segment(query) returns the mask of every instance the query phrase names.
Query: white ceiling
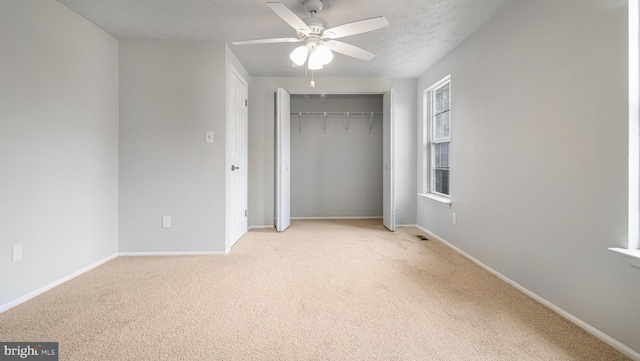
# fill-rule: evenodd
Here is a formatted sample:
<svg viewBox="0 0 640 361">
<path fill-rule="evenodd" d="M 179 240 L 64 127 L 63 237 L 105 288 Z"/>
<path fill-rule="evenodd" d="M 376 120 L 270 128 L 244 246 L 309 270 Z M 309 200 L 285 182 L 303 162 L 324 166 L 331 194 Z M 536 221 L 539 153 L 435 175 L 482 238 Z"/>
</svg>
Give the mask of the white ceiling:
<svg viewBox="0 0 640 361">
<path fill-rule="evenodd" d="M 323 9 L 318 15 L 329 23 L 330 27 L 377 16 L 386 16 L 391 26 L 372 32 L 339 39 L 375 53 L 377 57 L 367 62 L 336 54 L 332 62 L 316 73 L 316 77 L 383 77 L 416 78 L 476 30 L 511 0 L 325 0 Z M 119 40 L 177 40 L 231 41 L 286 37 L 295 37 L 295 31 L 265 5 L 268 0 L 57 0 L 61 3 L 106 31 Z M 304 67 L 292 68 L 288 55 L 299 44 L 284 43 L 276 44 L 229 46 L 252 76 L 304 76 Z M 303 7 L 303 0 L 280 0 L 284 4 L 301 18 L 308 16 Z"/>
</svg>

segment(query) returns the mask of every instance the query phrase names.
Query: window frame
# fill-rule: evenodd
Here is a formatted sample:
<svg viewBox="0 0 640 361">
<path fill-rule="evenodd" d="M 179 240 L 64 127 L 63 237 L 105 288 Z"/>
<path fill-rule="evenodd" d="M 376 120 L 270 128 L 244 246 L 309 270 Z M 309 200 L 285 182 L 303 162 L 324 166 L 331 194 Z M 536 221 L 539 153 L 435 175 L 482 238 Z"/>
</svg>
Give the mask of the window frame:
<svg viewBox="0 0 640 361">
<path fill-rule="evenodd" d="M 424 157 L 425 162 L 423 172 L 423 190 L 426 197 L 444 204 L 450 204 L 451 194 L 451 176 L 452 172 L 451 161 L 451 153 L 452 149 L 451 144 L 452 137 L 451 116 L 452 111 L 451 100 L 451 75 L 449 74 L 425 90 L 423 102 L 424 110 L 424 119 L 423 124 L 425 132 Z M 435 129 L 436 125 L 435 120 L 435 111 L 436 91 L 449 84 L 449 132 L 448 137 L 434 139 Z M 449 194 L 447 194 L 436 191 L 435 153 L 434 149 L 436 144 L 449 143 L 449 181 L 448 188 Z"/>
<path fill-rule="evenodd" d="M 640 269 L 640 133 L 640 34 L 640 4 L 639 0 L 628 0 L 628 22 L 629 60 L 628 64 L 629 78 L 629 147 L 628 162 L 629 166 L 628 173 L 628 235 L 626 248 L 619 247 L 609 248 L 609 250 L 626 256 L 630 266 Z"/>
<path fill-rule="evenodd" d="M 640 130 L 640 69 L 639 20 L 640 12 L 638 0 L 628 0 L 629 34 L 629 126 L 629 215 L 628 250 L 640 251 L 640 138 L 639 134 Z"/>
</svg>

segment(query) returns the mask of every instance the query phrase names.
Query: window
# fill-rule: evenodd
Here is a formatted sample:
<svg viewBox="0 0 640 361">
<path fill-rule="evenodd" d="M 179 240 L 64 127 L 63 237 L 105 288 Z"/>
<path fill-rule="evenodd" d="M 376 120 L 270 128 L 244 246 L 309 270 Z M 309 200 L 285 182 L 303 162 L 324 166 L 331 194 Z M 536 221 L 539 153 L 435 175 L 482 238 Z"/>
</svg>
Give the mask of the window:
<svg viewBox="0 0 640 361">
<path fill-rule="evenodd" d="M 448 200 L 450 196 L 450 155 L 451 131 L 450 98 L 451 89 L 450 80 L 450 76 L 448 76 L 437 83 L 430 88 L 426 90 L 425 98 L 427 142 L 426 157 L 428 174 L 425 174 L 426 182 L 426 193 L 439 197 L 444 197 Z"/>
<path fill-rule="evenodd" d="M 628 203 L 628 233 L 627 248 L 608 248 L 612 251 L 623 254 L 628 257 L 630 265 L 640 269 L 640 138 L 639 134 L 640 126 L 640 61 L 639 28 L 640 9 L 638 0 L 629 0 L 628 4 L 629 28 L 629 109 L 629 153 L 628 160 L 629 164 Z"/>
</svg>

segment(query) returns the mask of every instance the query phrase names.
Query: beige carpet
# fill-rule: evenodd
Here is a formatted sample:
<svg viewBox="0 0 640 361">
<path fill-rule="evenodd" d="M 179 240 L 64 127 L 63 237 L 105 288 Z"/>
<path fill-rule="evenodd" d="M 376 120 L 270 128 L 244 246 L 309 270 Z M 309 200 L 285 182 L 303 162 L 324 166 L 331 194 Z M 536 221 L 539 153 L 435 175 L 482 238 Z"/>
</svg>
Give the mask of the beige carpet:
<svg viewBox="0 0 640 361">
<path fill-rule="evenodd" d="M 420 232 L 412 228 L 402 228 L 396 233 L 387 232 L 377 219 L 351 221 L 297 221 L 285 232 L 279 234 L 272 230 L 254 230 L 244 236 L 227 256 L 141 257 L 119 257 L 0 315 L 0 341 L 59 341 L 61 360 L 508 360 L 628 360 L 624 356 L 584 331 L 483 270 L 437 241 L 421 241 L 414 236 Z"/>
</svg>

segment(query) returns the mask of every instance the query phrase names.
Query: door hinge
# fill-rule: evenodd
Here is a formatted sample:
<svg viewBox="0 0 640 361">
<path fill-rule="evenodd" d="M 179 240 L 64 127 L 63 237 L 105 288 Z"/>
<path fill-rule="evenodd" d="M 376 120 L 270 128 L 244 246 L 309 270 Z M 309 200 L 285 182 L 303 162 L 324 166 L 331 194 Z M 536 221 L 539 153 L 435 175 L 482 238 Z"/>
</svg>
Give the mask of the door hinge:
<svg viewBox="0 0 640 361">
<path fill-rule="evenodd" d="M 243 213 L 245 213 L 245 217 L 249 216 L 248 215 L 248 210 L 244 210 L 246 211 Z"/>
<path fill-rule="evenodd" d="M 248 107 L 248 99 L 245 99 L 245 107 Z"/>
</svg>

